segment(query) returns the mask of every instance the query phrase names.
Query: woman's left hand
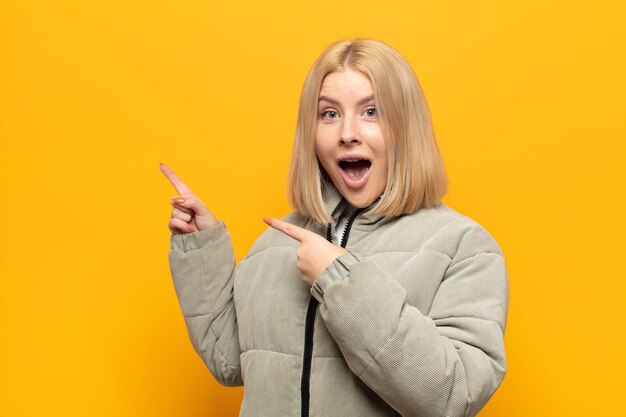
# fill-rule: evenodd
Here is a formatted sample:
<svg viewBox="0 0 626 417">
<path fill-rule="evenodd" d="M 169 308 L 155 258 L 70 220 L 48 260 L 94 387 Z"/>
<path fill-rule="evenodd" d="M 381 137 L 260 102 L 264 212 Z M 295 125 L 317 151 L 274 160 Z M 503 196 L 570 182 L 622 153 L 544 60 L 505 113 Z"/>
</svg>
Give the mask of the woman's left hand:
<svg viewBox="0 0 626 417">
<path fill-rule="evenodd" d="M 318 275 L 339 256 L 347 252 L 344 248 L 333 244 L 317 234 L 281 220 L 270 218 L 263 218 L 264 222 L 301 243 L 296 253 L 298 259 L 297 266 L 302 276 L 303 281 L 311 287 Z"/>
</svg>

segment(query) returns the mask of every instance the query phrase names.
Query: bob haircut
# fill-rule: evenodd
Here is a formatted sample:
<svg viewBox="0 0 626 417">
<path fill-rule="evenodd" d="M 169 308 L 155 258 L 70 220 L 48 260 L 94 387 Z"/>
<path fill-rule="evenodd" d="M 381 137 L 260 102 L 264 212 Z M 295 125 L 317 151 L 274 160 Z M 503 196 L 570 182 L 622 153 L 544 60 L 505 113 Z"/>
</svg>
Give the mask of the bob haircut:
<svg viewBox="0 0 626 417">
<path fill-rule="evenodd" d="M 381 197 L 367 210 L 366 215 L 398 216 L 411 213 L 419 209 L 438 205 L 447 190 L 447 177 L 441 155 L 436 141 L 428 108 L 422 89 L 410 65 L 395 49 L 379 41 L 364 39 L 357 39 L 337 42 L 329 46 L 314 63 L 305 80 L 301 94 L 294 145 L 288 183 L 288 196 L 293 208 L 309 219 L 324 224 L 333 221 L 325 209 L 322 190 L 332 181 L 317 159 L 315 144 L 319 114 L 318 103 L 322 83 L 328 74 L 349 68 L 360 72 L 367 76 L 372 84 L 374 99 L 387 149 L 388 169 L 386 187 Z"/>
</svg>

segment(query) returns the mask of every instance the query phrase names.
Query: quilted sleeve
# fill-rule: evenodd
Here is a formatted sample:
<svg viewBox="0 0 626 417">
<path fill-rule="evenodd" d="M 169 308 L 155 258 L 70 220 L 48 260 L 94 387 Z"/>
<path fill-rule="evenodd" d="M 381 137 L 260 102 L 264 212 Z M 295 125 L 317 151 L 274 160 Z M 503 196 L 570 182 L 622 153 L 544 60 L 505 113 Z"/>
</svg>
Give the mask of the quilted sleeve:
<svg viewBox="0 0 626 417">
<path fill-rule="evenodd" d="M 475 416 L 485 404 L 503 380 L 506 370 L 506 364 L 503 339 L 508 305 L 508 281 L 504 258 L 493 240 L 493 250 L 484 250 L 484 242 L 492 242 L 485 230 L 473 230 L 460 244 L 458 253 L 463 255 L 451 260 L 434 298 L 429 312 L 424 314 L 406 302 L 406 290 L 385 271 L 373 262 L 351 251 L 339 257 L 318 277 L 311 290 L 320 303 L 320 316 L 339 346 L 350 369 L 391 406 L 403 416 L 428 417 Z"/>
<path fill-rule="evenodd" d="M 236 386 L 243 384 L 240 371 L 240 351 L 237 330 L 237 323 L 233 298 L 233 284 L 235 268 L 235 257 L 230 237 L 222 221 L 214 228 L 187 234 L 175 234 L 171 236 L 171 248 L 169 252 L 170 268 L 176 292 L 192 345 L 216 379 L 223 385 Z"/>
</svg>

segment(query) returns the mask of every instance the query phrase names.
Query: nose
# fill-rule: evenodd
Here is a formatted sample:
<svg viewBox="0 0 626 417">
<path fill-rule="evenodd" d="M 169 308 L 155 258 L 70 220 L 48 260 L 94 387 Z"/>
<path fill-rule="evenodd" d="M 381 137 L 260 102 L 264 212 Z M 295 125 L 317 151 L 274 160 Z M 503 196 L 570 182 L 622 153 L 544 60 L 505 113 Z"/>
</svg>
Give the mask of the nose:
<svg viewBox="0 0 626 417">
<path fill-rule="evenodd" d="M 356 122 L 351 119 L 347 117 L 343 119 L 340 134 L 340 145 L 351 144 L 357 144 L 361 142 L 359 130 Z"/>
</svg>

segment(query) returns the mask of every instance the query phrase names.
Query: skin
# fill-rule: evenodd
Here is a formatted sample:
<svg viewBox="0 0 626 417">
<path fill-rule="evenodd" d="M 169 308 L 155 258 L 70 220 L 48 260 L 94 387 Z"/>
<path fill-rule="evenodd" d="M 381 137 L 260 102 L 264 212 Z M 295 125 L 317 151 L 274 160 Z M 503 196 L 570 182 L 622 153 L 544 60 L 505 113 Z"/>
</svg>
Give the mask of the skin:
<svg viewBox="0 0 626 417">
<path fill-rule="evenodd" d="M 328 74 L 322 83 L 318 108 L 319 112 L 316 140 L 316 151 L 318 159 L 340 193 L 353 207 L 364 208 L 370 206 L 384 191 L 387 181 L 387 151 L 382 129 L 375 104 L 372 85 L 368 77 L 360 72 L 348 68 L 344 70 Z M 339 165 L 341 159 L 365 159 L 371 162 L 365 181 L 350 181 Z"/>
<path fill-rule="evenodd" d="M 206 206 L 196 195 L 169 167 L 164 164 L 160 163 L 160 169 L 177 191 L 180 196 L 173 197 L 170 202 L 173 207 L 168 227 L 172 234 L 190 233 L 215 227 L 218 223 L 217 219 L 213 215 Z"/>
<path fill-rule="evenodd" d="M 327 75 L 322 83 L 320 95 L 316 142 L 316 151 L 318 159 L 340 193 L 353 207 L 367 208 L 385 190 L 387 173 L 386 145 L 375 106 L 371 81 L 363 74 L 349 68 Z M 296 253 L 298 259 L 297 266 L 305 283 L 311 286 L 319 274 L 339 256 L 346 253 L 345 249 L 329 242 L 323 237 L 294 225 L 274 218 L 262 219 L 271 227 L 298 241 L 300 245 Z M 166 165 L 160 163 L 160 169 L 180 195 L 172 198 L 171 203 L 173 207 L 168 227 L 173 234 L 191 233 L 208 229 L 217 226 L 218 221 L 196 194 Z M 343 158 L 368 159 L 371 163 L 367 178 L 356 185 L 347 180 L 339 166 L 339 161 Z"/>
<path fill-rule="evenodd" d="M 305 283 L 311 286 L 319 274 L 336 258 L 347 251 L 346 250 L 329 242 L 317 234 L 280 220 L 271 218 L 264 218 L 265 222 L 270 226 L 282 232 L 301 243 L 296 253 L 298 259 L 297 266 Z M 172 198 L 170 203 L 173 207 L 168 227 L 172 234 L 191 233 L 208 229 L 218 225 L 218 221 L 206 206 L 176 174 L 166 165 L 160 163 L 160 169 L 180 195 Z"/>
</svg>

